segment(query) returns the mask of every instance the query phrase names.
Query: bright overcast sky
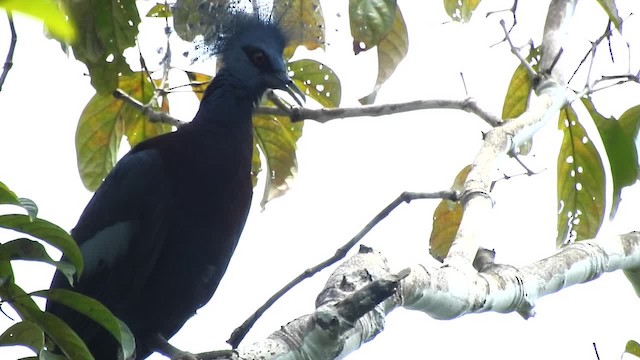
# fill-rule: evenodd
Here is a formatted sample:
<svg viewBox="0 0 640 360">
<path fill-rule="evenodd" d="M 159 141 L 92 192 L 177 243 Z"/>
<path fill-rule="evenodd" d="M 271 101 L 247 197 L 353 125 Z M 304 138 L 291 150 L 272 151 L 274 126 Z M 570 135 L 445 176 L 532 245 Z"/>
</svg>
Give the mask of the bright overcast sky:
<svg viewBox="0 0 640 360">
<path fill-rule="evenodd" d="M 300 272 L 331 255 L 379 211 L 404 190 L 433 191 L 448 188 L 457 172 L 472 161 L 481 144 L 481 131 L 488 127 L 477 117 L 459 111 L 431 110 L 380 118 L 336 120 L 328 124 L 306 123 L 299 147 L 299 171 L 291 192 L 259 211 L 260 190 L 256 191 L 254 206 L 241 241 L 227 273 L 212 301 L 187 323 L 171 343 L 194 352 L 223 348 L 230 333 L 265 299 Z M 526 322 L 516 314 L 479 314 L 448 321 L 438 321 L 416 312 L 396 310 L 388 317 L 385 331 L 350 359 L 420 358 L 565 359 L 596 359 L 591 344 L 596 341 L 601 359 L 619 358 L 628 339 L 639 340 L 637 326 L 640 315 L 639 301 L 620 272 L 586 285 L 577 286 L 544 298 L 537 305 L 537 317 Z M 13 67 L 0 95 L 0 179 L 20 196 L 33 199 L 40 206 L 40 216 L 70 230 L 92 194 L 82 187 L 77 173 L 74 144 L 75 127 L 83 107 L 94 93 L 80 63 L 67 59 L 55 41 L 43 38 L 40 24 L 16 15 L 18 42 Z M 504 45 L 489 47 L 502 38 L 498 15 L 484 19 L 485 11 L 510 7 L 510 0 L 491 9 L 482 7 L 496 2 L 484 1 L 470 25 L 449 24 L 440 1 L 399 1 L 411 37 L 409 55 L 378 95 L 377 103 L 400 102 L 421 99 L 466 97 L 459 73 L 463 71 L 469 93 L 490 111 L 499 115 L 509 79 L 518 62 Z M 535 177 L 521 176 L 497 183 L 495 221 L 487 226 L 485 246 L 497 249 L 497 261 L 520 266 L 552 254 L 555 246 L 556 201 L 555 188 L 555 157 L 560 139 L 556 124 L 549 124 L 534 141 L 534 156 L 524 159 L 534 170 L 548 169 Z M 375 52 L 352 56 L 345 0 L 343 8 L 328 8 L 338 2 L 322 1 L 327 24 L 327 52 L 310 55 L 331 67 L 342 80 L 343 106 L 357 106 L 357 99 L 371 91 L 376 77 Z M 396 271 L 428 258 L 428 240 L 435 201 L 420 201 L 402 206 L 362 241 L 387 255 Z M 328 275 L 327 270 L 286 295 L 260 320 L 246 341 L 261 339 L 292 319 L 312 311 L 315 297 Z M 539 45 L 547 1 L 520 2 L 514 41 L 523 45 L 530 37 Z M 595 1 L 582 1 L 575 18 L 583 16 L 589 21 L 575 21 L 581 32 L 572 38 L 582 55 L 603 29 L 607 19 Z M 640 190 L 625 191 L 616 222 L 607 227 L 618 233 L 640 228 L 637 219 Z M 16 265 L 17 281 L 29 291 L 48 287 L 52 273 L 51 267 L 30 263 Z M 639 103 L 640 93 L 636 84 L 595 103 L 605 115 L 619 116 L 624 109 Z M 190 95 L 182 95 L 183 105 L 172 101 L 175 116 L 189 120 L 198 108 Z M 628 67 L 627 50 L 617 36 L 618 74 Z M 9 41 L 8 26 L 0 19 L 0 56 L 4 56 Z M 26 350 L 0 348 L 0 359 L 30 355 Z M 627 37 L 640 33 L 637 15 L 624 24 Z M 504 160 L 500 170 L 511 175 L 523 172 L 512 160 Z M 631 69 L 639 69 L 638 39 L 634 41 Z M 0 331 L 13 323 L 0 316 Z M 211 63 L 197 65 L 200 70 L 212 73 Z M 180 294 L 166 294 L 168 307 Z M 5 232 L 0 235 L 2 242 L 17 237 Z M 633 12 L 640 15 L 640 2 L 633 2 Z M 150 50 L 159 44 L 141 44 Z M 627 16 L 629 9 L 620 9 L 621 15 Z"/>
</svg>

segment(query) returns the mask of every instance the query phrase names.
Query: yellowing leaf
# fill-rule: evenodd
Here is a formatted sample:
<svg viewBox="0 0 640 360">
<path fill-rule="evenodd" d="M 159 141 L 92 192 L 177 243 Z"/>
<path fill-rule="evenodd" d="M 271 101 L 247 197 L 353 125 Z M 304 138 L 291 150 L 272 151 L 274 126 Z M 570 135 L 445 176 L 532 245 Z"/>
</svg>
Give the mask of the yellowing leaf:
<svg viewBox="0 0 640 360">
<path fill-rule="evenodd" d="M 502 118 L 506 121 L 514 119 L 523 114 L 526 110 L 528 106 L 530 94 L 532 91 L 532 79 L 528 71 L 523 65 L 519 65 L 516 69 L 511 79 L 503 105 Z M 519 148 L 518 154 L 525 155 L 530 152 L 532 144 L 531 140 L 529 140 Z"/>
<path fill-rule="evenodd" d="M 463 22 L 468 22 L 470 19 L 474 10 L 476 9 L 480 2 L 480 0 L 444 0 L 445 9 L 447 13 L 454 21 Z"/>
<path fill-rule="evenodd" d="M 430 254 L 441 261 L 446 257 L 458 230 L 463 214 L 463 209 L 460 202 L 454 202 L 450 200 L 442 200 L 439 204 L 434 212 L 433 219 L 432 230 L 430 238 Z M 461 191 L 468 174 L 471 169 L 471 165 L 467 165 L 457 175 L 451 188 L 453 190 Z"/>
<path fill-rule="evenodd" d="M 563 131 L 564 135 L 557 162 L 557 196 L 559 205 L 558 216 L 558 229 L 557 246 L 562 246 L 574 241 L 593 238 L 597 233 L 603 221 L 605 206 L 605 175 L 602 161 L 592 141 L 588 138 L 573 109 L 569 105 L 560 112 L 559 128 Z"/>
<path fill-rule="evenodd" d="M 164 3 L 158 3 L 155 5 L 147 12 L 146 17 L 156 17 L 167 18 L 172 16 L 171 9 L 171 8 Z"/>
<path fill-rule="evenodd" d="M 614 24 L 618 31 L 621 32 L 622 20 L 618 13 L 616 5 L 614 0 L 597 0 L 603 8 L 609 17 L 610 21 Z"/>
<path fill-rule="evenodd" d="M 192 90 L 197 98 L 201 101 L 204 95 L 204 93 L 209 83 L 213 77 L 205 74 L 187 71 L 185 71 L 189 79 Z"/>
<path fill-rule="evenodd" d="M 116 99 L 110 94 L 96 94 L 85 107 L 79 120 L 76 135 L 76 150 L 79 172 L 84 185 L 91 191 L 95 191 L 116 163 L 122 136 L 126 133 L 129 141 L 132 146 L 148 138 L 171 131 L 170 125 L 149 122 L 147 116 L 120 100 Z M 153 86 L 143 71 L 120 77 L 120 86 L 122 91 L 137 99 L 143 103 L 147 103 L 153 96 Z"/>
<path fill-rule="evenodd" d="M 273 18 L 285 32 L 290 40 L 287 49 L 285 49 L 285 58 L 290 58 L 297 47 L 301 45 L 306 47 L 309 50 L 320 48 L 324 49 L 325 41 L 325 26 L 323 12 L 319 0 L 280 0 L 274 2 L 273 13 Z"/>
<path fill-rule="evenodd" d="M 261 203 L 263 209 L 267 202 L 284 194 L 289 189 L 289 181 L 295 176 L 297 169 L 296 146 L 297 140 L 301 137 L 303 122 L 291 123 L 288 117 L 257 114 L 253 118 L 253 124 L 254 138 L 255 142 L 264 156 L 266 163 L 266 182 Z M 260 160 L 254 149 L 254 155 L 252 167 L 252 171 L 256 177 L 258 172 L 261 168 L 261 164 L 255 160 Z M 263 103 L 262 106 L 269 105 Z"/>
</svg>

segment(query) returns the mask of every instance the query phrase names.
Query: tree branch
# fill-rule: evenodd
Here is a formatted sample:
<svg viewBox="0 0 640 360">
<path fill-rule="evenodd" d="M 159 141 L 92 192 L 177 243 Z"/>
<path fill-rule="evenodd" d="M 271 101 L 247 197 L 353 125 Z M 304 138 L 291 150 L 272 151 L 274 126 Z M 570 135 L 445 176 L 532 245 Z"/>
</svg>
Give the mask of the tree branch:
<svg viewBox="0 0 640 360">
<path fill-rule="evenodd" d="M 373 117 L 388 115 L 412 111 L 430 109 L 457 109 L 472 113 L 476 115 L 493 127 L 499 126 L 503 123 L 502 119 L 481 108 L 473 98 L 467 98 L 463 100 L 436 99 L 432 100 L 420 100 L 402 103 L 375 105 L 368 105 L 359 107 L 330 109 L 326 108 L 320 109 L 292 108 L 290 114 L 279 109 L 269 108 L 259 108 L 257 112 L 265 114 L 289 116 L 292 121 L 312 120 L 323 123 L 336 119 L 354 117 L 362 117 L 366 116 Z"/>
<path fill-rule="evenodd" d="M 383 255 L 366 247 L 340 265 L 330 277 L 317 299 L 315 312 L 292 321 L 273 333 L 266 339 L 238 349 L 238 356 L 244 360 L 287 358 L 334 359 L 343 357 L 356 350 L 365 342 L 370 340 L 383 330 L 386 314 L 400 307 L 423 312 L 436 319 L 452 319 L 466 314 L 493 311 L 503 313 L 516 311 L 526 318 L 534 315 L 533 308 L 539 298 L 559 291 L 569 286 L 594 280 L 606 272 L 640 267 L 640 231 L 627 234 L 582 241 L 569 245 L 556 254 L 521 268 L 506 265 L 488 264 L 483 271 L 471 277 L 459 269 L 445 265 L 436 268 L 418 264 L 395 275 L 391 272 Z M 381 302 L 376 303 L 380 298 L 389 293 L 391 289 L 396 289 Z M 352 314 L 364 313 L 355 321 Z"/>
<path fill-rule="evenodd" d="M 567 23 L 575 6 L 575 0 L 553 0 L 549 7 L 542 43 L 543 50 L 538 81 L 534 83 L 537 96 L 532 98 L 530 107 L 517 118 L 504 123 L 504 125 L 494 128 L 486 134 L 483 145 L 476 157 L 465 182 L 462 198 L 463 210 L 463 217 L 448 254 L 444 261 L 446 264 L 465 269 L 471 276 L 474 271 L 471 265 L 480 244 L 480 234 L 490 218 L 493 202 L 490 197 L 491 183 L 491 174 L 496 167 L 498 158 L 512 152 L 546 124 L 550 118 L 554 118 L 559 110 L 568 102 L 562 74 L 556 65 L 562 51 L 562 41 L 567 30 Z M 521 55 L 516 50 L 514 54 L 525 64 Z M 505 35 L 509 38 L 505 27 Z"/>
<path fill-rule="evenodd" d="M 148 117 L 150 122 L 159 122 L 169 124 L 173 126 L 180 127 L 186 123 L 171 116 L 167 113 L 153 110 L 150 106 L 142 104 L 142 103 L 119 89 L 117 89 L 112 93 L 113 97 L 117 99 L 122 100 L 126 103 L 132 106 Z"/>
<path fill-rule="evenodd" d="M 2 87 L 5 81 L 9 71 L 13 65 L 13 57 L 15 48 L 17 41 L 17 34 L 15 28 L 12 14 L 11 10 L 5 10 L 6 12 L 11 34 L 9 49 L 6 58 L 3 68 L 2 74 L 0 76 L 0 92 L 2 89 Z"/>
<path fill-rule="evenodd" d="M 227 341 L 233 348 L 237 347 L 251 328 L 267 309 L 273 305 L 278 299 L 298 284 L 304 280 L 311 277 L 322 270 L 344 258 L 351 249 L 370 231 L 381 221 L 385 218 L 402 203 L 409 203 L 413 200 L 420 199 L 448 199 L 456 202 L 460 196 L 457 192 L 448 190 L 431 193 L 422 193 L 404 192 L 381 211 L 357 234 L 343 246 L 336 250 L 334 255 L 313 267 L 305 270 L 281 289 L 273 295 L 236 329 L 232 333 L 230 337 Z"/>
</svg>

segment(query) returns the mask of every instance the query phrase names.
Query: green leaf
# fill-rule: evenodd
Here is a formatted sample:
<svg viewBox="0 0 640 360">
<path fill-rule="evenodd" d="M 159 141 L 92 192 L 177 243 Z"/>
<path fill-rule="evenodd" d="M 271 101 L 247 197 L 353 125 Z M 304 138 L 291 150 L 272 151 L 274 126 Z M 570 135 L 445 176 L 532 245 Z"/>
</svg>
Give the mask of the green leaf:
<svg viewBox="0 0 640 360">
<path fill-rule="evenodd" d="M 12 284 L 14 281 L 14 275 L 12 266 L 10 262 L 8 261 L 0 261 L 0 289 L 8 284 Z M 4 299 L 1 293 L 0 295 L 0 299 Z"/>
<path fill-rule="evenodd" d="M 582 101 L 592 118 L 598 130 L 604 146 L 610 164 L 613 183 L 613 200 L 610 218 L 613 219 L 621 200 L 621 193 L 623 188 L 634 184 L 639 173 L 637 151 L 633 138 L 628 136 L 618 121 L 612 117 L 608 119 L 598 113 L 591 99 L 586 98 L 582 98 Z"/>
<path fill-rule="evenodd" d="M 0 215 L 0 227 L 24 233 L 40 239 L 62 251 L 66 260 L 70 262 L 75 268 L 78 276 L 81 274 L 83 266 L 81 253 L 76 243 L 67 232 L 56 225 L 42 219 L 37 218 L 33 221 L 26 215 L 16 215 Z"/>
<path fill-rule="evenodd" d="M 460 225 L 463 214 L 462 204 L 459 202 L 454 202 L 450 200 L 444 199 L 439 204 L 434 212 L 432 227 L 432 231 L 430 237 L 430 254 L 442 262 L 447 255 Z M 457 174 L 451 189 L 452 190 L 462 191 L 465 182 L 472 165 L 467 165 Z"/>
<path fill-rule="evenodd" d="M 36 18 L 43 21 L 48 30 L 54 37 L 67 42 L 72 42 L 76 37 L 76 31 L 72 24 L 66 20 L 66 16 L 62 10 L 57 6 L 56 2 L 49 0 L 0 0 L 0 7 L 14 12 L 19 12 Z"/>
<path fill-rule="evenodd" d="M 103 327 L 113 335 L 120 343 L 122 347 L 124 358 L 127 358 L 134 353 L 135 347 L 135 341 L 133 335 L 125 324 L 114 316 L 112 312 L 96 300 L 76 292 L 64 289 L 50 289 L 32 293 L 33 296 L 45 297 L 49 300 L 62 304 L 88 317 Z"/>
<path fill-rule="evenodd" d="M 45 333 L 69 359 L 75 359 L 92 360 L 94 358 L 81 338 L 63 321 L 54 315 L 45 312 L 41 312 L 38 316 L 37 322 L 40 327 Z"/>
<path fill-rule="evenodd" d="M 339 106 L 341 99 L 341 84 L 339 79 L 332 69 L 321 63 L 314 60 L 304 59 L 288 63 L 288 71 L 293 81 L 304 93 L 312 98 L 325 107 L 335 108 Z"/>
<path fill-rule="evenodd" d="M 273 11 L 273 19 L 277 19 L 278 24 L 289 37 L 288 47 L 284 50 L 284 55 L 287 60 L 291 57 L 298 46 L 304 46 L 309 50 L 314 50 L 318 48 L 325 49 L 325 26 L 323 13 L 319 0 L 281 0 L 274 2 Z"/>
<path fill-rule="evenodd" d="M 171 9 L 171 8 L 164 3 L 158 3 L 155 5 L 147 12 L 146 17 L 156 17 L 167 18 L 172 16 Z"/>
<path fill-rule="evenodd" d="M 9 189 L 4 183 L 0 182 L 0 204 L 7 204 L 21 206 L 19 199 L 14 192 Z"/>
<path fill-rule="evenodd" d="M 32 220 L 37 217 L 38 209 L 37 205 L 32 200 L 25 198 L 20 198 L 4 184 L 5 183 L 0 182 L 0 205 L 5 204 L 11 205 L 15 205 L 21 207 L 25 210 Z"/>
<path fill-rule="evenodd" d="M 76 133 L 76 150 L 79 173 L 85 187 L 91 191 L 95 191 L 100 185 L 117 161 L 117 156 L 123 134 L 126 134 L 130 145 L 134 146 L 141 141 L 171 131 L 171 125 L 150 122 L 147 116 L 123 101 L 115 98 L 110 94 L 96 94 L 85 107 L 80 117 Z M 127 75 L 120 76 L 119 86 L 121 90 L 143 103 L 147 103 L 153 98 L 154 88 L 144 72 L 138 72 Z"/>
<path fill-rule="evenodd" d="M 397 5 L 395 0 L 349 0 L 349 10 L 351 34 L 353 38 L 353 50 L 356 55 L 361 52 L 368 50 L 377 45 L 387 36 L 393 25 L 396 14 Z"/>
<path fill-rule="evenodd" d="M 56 261 L 51 258 L 46 251 L 43 245 L 36 241 L 24 238 L 14 240 L 1 244 L 0 245 L 0 261 L 22 260 L 37 261 L 43 262 L 54 266 L 66 276 L 70 284 L 73 284 L 73 276 L 75 273 L 75 267 L 67 262 L 61 261 Z"/>
<path fill-rule="evenodd" d="M 98 93 L 106 95 L 110 94 L 117 88 L 119 74 L 126 74 L 131 72 L 123 53 L 127 49 L 135 45 L 140 19 L 135 0 L 59 0 L 63 7 L 68 10 L 68 14 L 71 20 L 77 27 L 77 40 L 73 45 L 74 56 L 85 64 L 89 71 L 91 83 Z"/>
<path fill-rule="evenodd" d="M 573 109 L 569 105 L 560 112 L 559 127 L 563 132 L 563 140 L 557 162 L 557 194 L 559 206 L 558 217 L 558 229 L 557 246 L 562 246 L 572 242 L 595 237 L 603 221 L 605 205 L 605 175 L 602 161 L 592 141 L 588 138 Z"/>
<path fill-rule="evenodd" d="M 627 109 L 620 117 L 618 121 L 626 137 L 632 139 L 635 144 L 637 150 L 640 145 L 640 137 L 639 139 L 638 134 L 640 127 L 640 105 Z M 640 179 L 640 170 L 638 176 Z"/>
<path fill-rule="evenodd" d="M 629 340 L 626 345 L 625 350 L 625 352 L 634 355 L 638 357 L 640 357 L 640 344 L 637 342 L 633 340 Z"/>
<path fill-rule="evenodd" d="M 399 7 L 398 6 L 392 28 L 377 46 L 378 58 L 378 76 L 373 91 L 368 95 L 360 99 L 360 103 L 364 105 L 373 103 L 382 84 L 388 80 L 399 64 L 404 58 L 408 51 L 408 35 L 406 25 Z"/>
<path fill-rule="evenodd" d="M 36 324 L 30 321 L 22 321 L 17 323 L 16 323 L 4 331 L 0 336 L 0 346 L 14 346 L 19 345 L 26 346 L 37 354 L 44 348 L 44 333 Z"/>
<path fill-rule="evenodd" d="M 302 122 L 291 123 L 288 117 L 268 115 L 256 114 L 253 118 L 254 141 L 264 155 L 266 162 L 267 176 L 261 204 L 262 208 L 271 200 L 284 194 L 289 188 L 289 181 L 294 177 L 297 170 L 296 145 L 297 140 L 301 137 L 303 124 Z M 260 168 L 260 164 L 255 165 L 256 155 L 254 148 L 254 161 L 252 172 Z"/>
<path fill-rule="evenodd" d="M 480 0 L 444 0 L 444 6 L 447 13 L 454 21 L 461 22 L 469 22 L 473 12 L 476 9 L 480 2 Z"/>
<path fill-rule="evenodd" d="M 37 325 L 60 349 L 69 359 L 81 359 L 92 360 L 93 357 L 82 340 L 78 336 L 67 324 L 52 314 L 41 311 L 35 303 L 30 295 L 25 293 L 20 287 L 14 284 L 11 284 L 6 286 L 0 287 L 0 297 L 6 300 L 8 304 L 12 306 L 20 316 L 24 320 L 30 321 Z"/>
<path fill-rule="evenodd" d="M 598 0 L 598 2 L 603 8 L 609 17 L 609 19 L 615 26 L 619 32 L 621 32 L 622 20 L 618 13 L 617 8 L 615 4 L 615 0 Z"/>
</svg>

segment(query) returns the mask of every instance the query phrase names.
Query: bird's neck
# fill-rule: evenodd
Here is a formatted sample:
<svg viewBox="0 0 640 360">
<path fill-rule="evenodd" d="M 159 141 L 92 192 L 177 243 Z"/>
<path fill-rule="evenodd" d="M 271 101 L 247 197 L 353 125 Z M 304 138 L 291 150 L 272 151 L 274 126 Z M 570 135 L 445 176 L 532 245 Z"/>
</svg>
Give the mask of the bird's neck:
<svg viewBox="0 0 640 360">
<path fill-rule="evenodd" d="M 251 117 L 256 105 L 263 93 L 254 94 L 241 86 L 237 85 L 238 80 L 222 68 L 213 79 L 207 88 L 201 102 L 199 110 L 194 120 L 205 122 L 210 125 L 221 126 L 237 126 L 238 120 L 250 122 Z"/>
</svg>

